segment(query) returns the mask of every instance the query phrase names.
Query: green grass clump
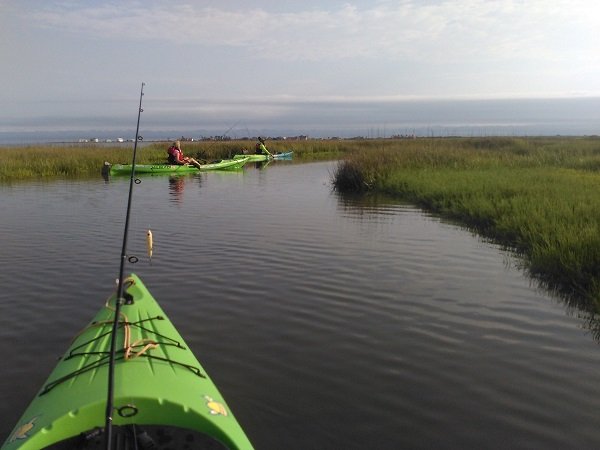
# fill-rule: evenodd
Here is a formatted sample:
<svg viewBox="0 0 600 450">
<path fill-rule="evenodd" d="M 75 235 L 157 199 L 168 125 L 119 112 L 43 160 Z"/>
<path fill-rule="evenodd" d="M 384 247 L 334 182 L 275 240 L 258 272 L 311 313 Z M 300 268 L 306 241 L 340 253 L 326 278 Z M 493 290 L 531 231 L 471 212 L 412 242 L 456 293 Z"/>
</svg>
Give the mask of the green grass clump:
<svg viewBox="0 0 600 450">
<path fill-rule="evenodd" d="M 398 143 L 394 146 L 384 142 L 377 150 L 353 153 L 340 163 L 334 176 L 334 185 L 340 192 L 373 191 L 396 196 L 443 216 L 459 222 L 512 250 L 521 257 L 523 268 L 547 287 L 563 294 L 579 306 L 592 311 L 600 311 L 600 171 L 600 139 L 551 138 L 519 139 L 484 139 L 454 139 L 426 140 Z"/>
<path fill-rule="evenodd" d="M 0 182 L 10 182 L 34 179 L 64 178 L 68 179 L 95 176 L 100 174 L 105 161 L 114 162 L 123 162 L 131 160 L 133 145 L 109 147 L 82 144 L 84 145 L 74 145 L 52 146 L 48 145 L 0 148 Z M 137 161 L 155 157 L 139 152 L 140 157 Z"/>
</svg>

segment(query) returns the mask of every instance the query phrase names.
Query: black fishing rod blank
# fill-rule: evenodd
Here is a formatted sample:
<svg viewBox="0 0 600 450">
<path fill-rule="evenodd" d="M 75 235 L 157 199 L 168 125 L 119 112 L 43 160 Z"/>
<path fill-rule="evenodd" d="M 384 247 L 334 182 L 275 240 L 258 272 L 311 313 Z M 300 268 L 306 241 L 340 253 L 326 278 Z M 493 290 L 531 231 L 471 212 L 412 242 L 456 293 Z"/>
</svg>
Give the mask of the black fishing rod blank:
<svg viewBox="0 0 600 450">
<path fill-rule="evenodd" d="M 141 86 L 139 104 L 136 133 L 133 151 L 131 174 L 126 215 L 122 246 L 120 266 L 117 291 L 115 302 L 114 319 L 112 325 L 108 372 L 108 386 L 105 421 L 105 446 L 106 450 L 110 450 L 112 445 L 112 421 L 114 393 L 114 368 L 116 345 L 120 311 L 123 298 L 124 284 L 124 273 L 125 263 L 127 259 L 127 244 L 132 198 L 133 187 L 135 180 L 135 169 L 137 149 L 137 145 L 141 138 L 139 134 L 139 129 L 141 113 L 143 112 L 142 105 L 143 92 L 145 84 L 142 82 Z"/>
</svg>

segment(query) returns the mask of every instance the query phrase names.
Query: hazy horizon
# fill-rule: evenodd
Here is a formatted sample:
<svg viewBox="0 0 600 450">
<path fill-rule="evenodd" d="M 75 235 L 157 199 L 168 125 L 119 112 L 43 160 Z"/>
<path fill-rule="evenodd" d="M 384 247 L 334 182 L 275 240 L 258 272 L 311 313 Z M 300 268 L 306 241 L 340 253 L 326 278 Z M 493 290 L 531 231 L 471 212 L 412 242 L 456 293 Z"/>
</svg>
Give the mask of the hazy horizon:
<svg viewBox="0 0 600 450">
<path fill-rule="evenodd" d="M 419 100 L 381 101 L 367 99 L 360 101 L 287 101 L 225 102 L 214 104 L 202 99 L 185 101 L 156 101 L 145 95 L 139 133 L 150 139 L 168 139 L 181 136 L 196 138 L 224 135 L 231 138 L 249 138 L 261 135 L 276 137 L 304 135 L 314 138 L 343 137 L 389 137 L 395 135 L 437 136 L 474 136 L 593 135 L 600 134 L 600 97 L 528 99 Z M 112 104 L 109 109 L 110 114 L 94 115 L 92 108 L 87 115 L 68 116 L 69 104 L 63 105 L 62 114 L 44 115 L 42 110 L 34 117 L 16 117 L 0 124 L 0 143 L 4 144 L 97 138 L 102 139 L 130 138 L 134 136 L 137 117 L 137 103 L 131 100 Z"/>
</svg>

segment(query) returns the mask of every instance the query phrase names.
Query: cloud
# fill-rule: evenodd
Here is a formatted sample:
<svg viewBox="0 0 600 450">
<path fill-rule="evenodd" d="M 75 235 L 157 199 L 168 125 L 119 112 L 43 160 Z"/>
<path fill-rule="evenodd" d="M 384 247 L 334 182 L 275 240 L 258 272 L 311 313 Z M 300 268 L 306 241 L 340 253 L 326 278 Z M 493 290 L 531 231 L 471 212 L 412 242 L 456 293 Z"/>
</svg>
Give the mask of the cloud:
<svg viewBox="0 0 600 450">
<path fill-rule="evenodd" d="M 351 3 L 328 7 L 282 12 L 274 12 L 240 3 L 238 8 L 208 7 L 192 3 L 162 2 L 135 2 L 92 4 L 73 2 L 51 4 L 31 12 L 30 19 L 41 26 L 102 37 L 106 39 L 167 42 L 183 45 L 215 47 L 232 47 L 250 51 L 264 58 L 285 61 L 331 61 L 353 58 L 387 58 L 394 61 L 423 61 L 440 63 L 476 59 L 501 61 L 519 59 L 550 61 L 563 57 L 566 50 L 572 50 L 571 57 L 582 58 L 597 53 L 597 26 L 600 8 L 594 0 L 506 0 L 502 1 L 468 0 L 428 1 L 406 0 L 402 1 L 381 1 L 367 7 L 360 7 Z"/>
</svg>

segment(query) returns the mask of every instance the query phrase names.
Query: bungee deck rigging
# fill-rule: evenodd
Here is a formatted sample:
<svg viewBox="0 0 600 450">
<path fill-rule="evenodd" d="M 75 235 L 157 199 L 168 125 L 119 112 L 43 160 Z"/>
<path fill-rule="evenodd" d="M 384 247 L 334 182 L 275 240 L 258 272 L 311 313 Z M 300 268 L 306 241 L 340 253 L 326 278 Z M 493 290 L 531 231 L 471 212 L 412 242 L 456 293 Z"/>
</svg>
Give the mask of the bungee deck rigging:
<svg viewBox="0 0 600 450">
<path fill-rule="evenodd" d="M 201 378 L 206 378 L 199 367 L 194 366 L 171 359 L 152 354 L 151 351 L 161 346 L 169 346 L 184 350 L 188 350 L 180 342 L 142 325 L 149 322 L 166 319 L 162 316 L 156 316 L 132 322 L 131 323 L 123 313 L 124 319 L 119 321 L 119 329 L 124 330 L 124 347 L 116 352 L 120 355 L 115 358 L 115 363 L 121 360 L 125 361 L 141 357 L 162 361 L 175 365 L 186 368 Z M 69 360 L 77 357 L 86 358 L 92 356 L 99 356 L 99 360 L 83 365 L 78 369 L 55 380 L 46 383 L 38 395 L 45 395 L 58 385 L 91 370 L 95 370 L 108 363 L 109 351 L 80 351 L 83 349 L 107 337 L 112 331 L 107 331 L 79 344 L 69 350 L 63 360 Z M 154 340 L 147 338 L 137 340 L 132 343 L 130 342 L 131 334 L 130 330 L 131 326 L 165 341 Z M 86 331 L 112 324 L 112 319 L 98 323 L 94 321 L 79 333 L 83 335 Z"/>
</svg>

